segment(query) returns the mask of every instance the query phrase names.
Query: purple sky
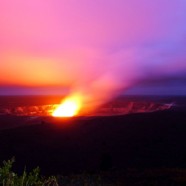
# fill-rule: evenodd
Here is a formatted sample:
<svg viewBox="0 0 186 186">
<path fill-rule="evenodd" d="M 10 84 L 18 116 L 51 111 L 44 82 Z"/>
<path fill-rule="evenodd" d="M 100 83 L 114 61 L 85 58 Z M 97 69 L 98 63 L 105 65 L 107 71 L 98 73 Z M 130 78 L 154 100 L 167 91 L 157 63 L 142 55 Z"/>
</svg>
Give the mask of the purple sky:
<svg viewBox="0 0 186 186">
<path fill-rule="evenodd" d="M 108 98 L 119 94 L 177 94 L 186 95 L 186 0 L 71 0 L 0 0 L 0 94 L 57 94 L 67 92 L 82 92 L 90 96 L 95 95 L 100 99 L 104 95 L 108 95 Z"/>
</svg>

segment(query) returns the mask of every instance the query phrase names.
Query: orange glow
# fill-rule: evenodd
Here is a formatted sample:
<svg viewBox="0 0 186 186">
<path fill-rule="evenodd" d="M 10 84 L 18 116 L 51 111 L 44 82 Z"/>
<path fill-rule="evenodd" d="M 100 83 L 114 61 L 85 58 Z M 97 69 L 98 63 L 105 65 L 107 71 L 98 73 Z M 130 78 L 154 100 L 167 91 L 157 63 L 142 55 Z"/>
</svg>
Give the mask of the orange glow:
<svg viewBox="0 0 186 186">
<path fill-rule="evenodd" d="M 0 72 L 1 76 L 0 81 L 0 85 L 15 85 L 29 87 L 37 87 L 48 86 L 49 88 L 52 86 L 69 86 L 71 83 L 73 78 L 70 75 L 69 77 L 66 69 L 62 67 L 62 69 L 66 70 L 61 70 L 61 65 L 58 58 L 50 57 L 39 56 L 39 57 L 26 54 L 19 52 L 11 52 L 11 51 L 6 53 L 4 52 L 0 57 L 1 65 Z M 60 75 L 63 74 L 63 77 Z"/>
<path fill-rule="evenodd" d="M 71 117 L 77 115 L 81 107 L 80 98 L 81 97 L 75 96 L 71 96 L 73 97 L 68 97 L 68 98 L 64 100 L 65 101 L 61 103 L 52 114 L 52 116 L 57 117 Z"/>
</svg>

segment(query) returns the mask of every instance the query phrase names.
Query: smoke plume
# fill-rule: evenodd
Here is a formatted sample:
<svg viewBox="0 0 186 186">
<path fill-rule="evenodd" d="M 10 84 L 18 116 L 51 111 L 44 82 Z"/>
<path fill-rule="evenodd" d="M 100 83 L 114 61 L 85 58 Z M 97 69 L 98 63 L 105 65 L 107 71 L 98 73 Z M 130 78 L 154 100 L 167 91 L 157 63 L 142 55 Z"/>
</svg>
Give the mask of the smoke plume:
<svg viewBox="0 0 186 186">
<path fill-rule="evenodd" d="M 55 0 L 51 1 L 45 0 L 18 0 L 0 1 L 0 44 L 1 75 L 0 84 L 26 86 L 56 86 L 67 87 L 70 93 L 77 93 L 83 95 L 85 102 L 97 105 L 100 104 L 143 81 L 164 77 L 178 76 L 186 71 L 186 0 L 158 0 L 154 1 L 144 0 L 78 0 Z"/>
</svg>

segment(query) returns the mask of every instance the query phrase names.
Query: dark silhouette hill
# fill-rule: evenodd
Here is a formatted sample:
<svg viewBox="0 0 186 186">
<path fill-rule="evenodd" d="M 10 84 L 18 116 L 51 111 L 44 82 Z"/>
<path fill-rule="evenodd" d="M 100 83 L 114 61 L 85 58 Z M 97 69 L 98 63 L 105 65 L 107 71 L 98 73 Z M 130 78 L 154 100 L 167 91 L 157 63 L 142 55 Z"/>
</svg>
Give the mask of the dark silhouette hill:
<svg viewBox="0 0 186 186">
<path fill-rule="evenodd" d="M 123 116 L 95 117 L 87 119 L 83 118 L 59 119 L 53 119 L 49 118 L 42 121 L 37 125 L 25 126 L 12 129 L 0 130 L 0 161 L 8 159 L 15 155 L 16 159 L 16 169 L 21 172 L 26 164 L 28 170 L 39 165 L 43 173 L 48 174 L 69 173 L 85 171 L 97 171 L 101 169 L 104 164 L 103 161 L 108 162 L 107 169 L 119 170 L 132 167 L 141 168 L 170 167 L 186 167 L 186 111 L 182 110 L 167 110 L 151 113 L 134 114 Z M 105 156 L 108 160 L 103 160 Z"/>
</svg>

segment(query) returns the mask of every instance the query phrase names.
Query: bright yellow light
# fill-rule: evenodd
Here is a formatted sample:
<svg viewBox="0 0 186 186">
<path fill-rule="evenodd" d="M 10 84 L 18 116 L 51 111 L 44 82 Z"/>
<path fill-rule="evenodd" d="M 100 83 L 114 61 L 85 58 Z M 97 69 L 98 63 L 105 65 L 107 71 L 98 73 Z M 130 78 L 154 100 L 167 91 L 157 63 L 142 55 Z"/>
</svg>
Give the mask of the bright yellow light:
<svg viewBox="0 0 186 186">
<path fill-rule="evenodd" d="M 79 110 L 80 110 L 80 98 L 76 97 L 70 97 L 68 98 L 61 104 L 56 108 L 52 114 L 52 116 L 57 117 L 71 117 L 77 115 Z"/>
</svg>

